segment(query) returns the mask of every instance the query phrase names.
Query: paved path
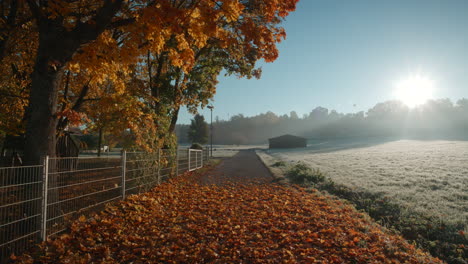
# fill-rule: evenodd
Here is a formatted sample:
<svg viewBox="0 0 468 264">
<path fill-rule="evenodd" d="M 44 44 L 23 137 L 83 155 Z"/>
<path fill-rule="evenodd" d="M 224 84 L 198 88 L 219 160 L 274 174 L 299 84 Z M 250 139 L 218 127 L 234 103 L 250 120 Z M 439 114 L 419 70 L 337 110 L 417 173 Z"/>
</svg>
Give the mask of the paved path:
<svg viewBox="0 0 468 264">
<path fill-rule="evenodd" d="M 214 169 L 210 171 L 200 179 L 202 184 L 215 184 L 222 185 L 231 182 L 248 182 L 255 181 L 261 183 L 271 182 L 273 178 L 269 171 L 261 161 L 253 150 L 240 150 L 237 154 L 230 158 L 224 160 Z"/>
</svg>

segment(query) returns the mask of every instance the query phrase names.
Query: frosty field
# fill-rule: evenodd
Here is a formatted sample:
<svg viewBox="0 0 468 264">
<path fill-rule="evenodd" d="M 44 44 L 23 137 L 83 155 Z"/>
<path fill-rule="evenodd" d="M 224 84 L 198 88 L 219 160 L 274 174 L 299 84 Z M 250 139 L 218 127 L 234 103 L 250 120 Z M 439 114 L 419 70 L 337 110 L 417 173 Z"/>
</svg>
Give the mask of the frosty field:
<svg viewBox="0 0 468 264">
<path fill-rule="evenodd" d="M 352 188 L 364 188 L 369 191 L 381 193 L 390 199 L 412 210 L 439 217 L 445 221 L 463 223 L 466 231 L 468 224 L 468 141 L 432 141 L 398 140 L 398 141 L 324 142 L 312 144 L 303 149 L 267 150 L 267 153 L 278 159 L 294 162 L 301 161 L 313 168 L 318 168 L 334 181 Z"/>
</svg>

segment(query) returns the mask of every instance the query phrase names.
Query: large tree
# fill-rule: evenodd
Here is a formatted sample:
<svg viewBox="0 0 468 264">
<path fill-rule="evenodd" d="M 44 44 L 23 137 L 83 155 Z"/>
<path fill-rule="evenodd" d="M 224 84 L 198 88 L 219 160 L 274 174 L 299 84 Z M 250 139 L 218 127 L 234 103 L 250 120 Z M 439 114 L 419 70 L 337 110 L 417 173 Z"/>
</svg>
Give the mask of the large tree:
<svg viewBox="0 0 468 264">
<path fill-rule="evenodd" d="M 156 1 L 134 0 L 21 0 L 5 0 L 0 3 L 0 35 L 0 59 L 2 76 L 12 76 L 2 81 L 0 91 L 15 99 L 14 108 L 7 105 L 13 101 L 0 102 L 4 114 L 7 108 L 10 114 L 0 116 L 0 128 L 9 132 L 11 127 L 17 127 L 18 131 L 24 129 L 26 136 L 25 160 L 30 164 L 38 163 L 43 155 L 54 156 L 57 132 L 63 129 L 71 122 L 91 122 L 97 126 L 107 125 L 122 131 L 129 128 L 139 136 L 142 146 L 151 141 L 149 132 L 162 129 L 172 130 L 180 105 L 204 106 L 214 93 L 217 76 L 223 69 L 227 72 L 249 77 L 259 72 L 254 66 L 256 61 L 263 59 L 268 62 L 275 60 L 278 55 L 276 44 L 286 35 L 279 24 L 296 6 L 297 0 L 164 0 Z M 119 113 L 117 120 L 113 119 Z"/>
<path fill-rule="evenodd" d="M 188 133 L 188 137 L 191 142 L 194 143 L 206 144 L 208 141 L 208 125 L 202 115 L 197 114 L 191 121 L 191 122 Z"/>
</svg>

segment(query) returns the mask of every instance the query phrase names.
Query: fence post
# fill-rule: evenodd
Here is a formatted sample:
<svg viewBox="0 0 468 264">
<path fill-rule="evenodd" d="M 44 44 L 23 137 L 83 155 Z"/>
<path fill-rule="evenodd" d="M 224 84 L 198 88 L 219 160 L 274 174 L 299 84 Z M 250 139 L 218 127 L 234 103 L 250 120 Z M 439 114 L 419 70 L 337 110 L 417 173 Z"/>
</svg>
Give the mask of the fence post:
<svg viewBox="0 0 468 264">
<path fill-rule="evenodd" d="M 121 184 L 122 192 L 122 199 L 125 199 L 126 189 L 126 157 L 126 153 L 125 149 L 122 153 L 121 164 L 121 168 L 122 180 Z"/>
<path fill-rule="evenodd" d="M 49 171 L 48 167 L 49 163 L 49 156 L 45 156 L 44 160 L 43 161 L 43 185 L 42 206 L 42 211 L 41 232 L 41 237 L 42 241 L 46 241 L 47 237 L 47 210 L 48 190 L 48 177 Z"/>
<path fill-rule="evenodd" d="M 160 169 L 161 167 L 161 148 L 158 148 L 158 165 L 157 178 L 158 176 L 157 180 L 157 184 L 159 185 L 161 181 Z"/>
<path fill-rule="evenodd" d="M 191 170 L 190 165 L 191 165 L 190 156 L 190 147 L 188 150 L 188 171 L 190 171 Z"/>
<path fill-rule="evenodd" d="M 175 176 L 178 176 L 179 175 L 178 170 L 178 164 L 179 166 L 178 157 L 179 157 L 178 154 L 178 146 L 176 149 L 175 162 L 176 172 Z"/>
<path fill-rule="evenodd" d="M 201 156 L 201 167 L 203 167 L 203 159 L 205 158 L 203 156 L 204 154 L 202 149 Z"/>
</svg>

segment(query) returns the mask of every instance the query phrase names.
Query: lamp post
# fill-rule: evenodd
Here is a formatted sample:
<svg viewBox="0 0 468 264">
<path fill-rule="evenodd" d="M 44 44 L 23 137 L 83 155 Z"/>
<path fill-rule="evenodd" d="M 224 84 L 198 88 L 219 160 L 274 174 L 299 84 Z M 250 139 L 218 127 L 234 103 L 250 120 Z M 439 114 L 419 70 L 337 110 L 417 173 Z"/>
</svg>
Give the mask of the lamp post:
<svg viewBox="0 0 468 264">
<path fill-rule="evenodd" d="M 211 115 L 210 133 L 210 149 L 211 157 L 213 157 L 213 132 L 212 115 L 214 107 L 213 105 L 208 105 L 207 107 L 210 109 Z"/>
</svg>

